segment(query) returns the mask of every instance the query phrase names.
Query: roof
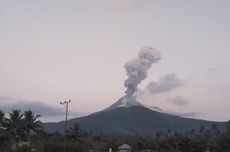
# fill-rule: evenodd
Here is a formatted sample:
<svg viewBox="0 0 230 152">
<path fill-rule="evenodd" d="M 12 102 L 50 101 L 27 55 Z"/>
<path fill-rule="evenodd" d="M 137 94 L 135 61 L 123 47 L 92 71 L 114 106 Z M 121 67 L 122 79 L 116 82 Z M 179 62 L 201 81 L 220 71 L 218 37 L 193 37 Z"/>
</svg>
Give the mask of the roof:
<svg viewBox="0 0 230 152">
<path fill-rule="evenodd" d="M 119 147 L 117 148 L 120 149 L 131 149 L 132 147 L 131 146 L 127 144 L 124 144 Z"/>
</svg>

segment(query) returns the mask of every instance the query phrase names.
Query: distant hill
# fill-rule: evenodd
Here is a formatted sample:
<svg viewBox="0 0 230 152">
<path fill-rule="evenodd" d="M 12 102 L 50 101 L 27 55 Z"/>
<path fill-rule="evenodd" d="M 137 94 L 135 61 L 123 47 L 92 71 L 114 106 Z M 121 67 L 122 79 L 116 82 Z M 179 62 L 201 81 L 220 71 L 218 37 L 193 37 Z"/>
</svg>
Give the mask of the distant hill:
<svg viewBox="0 0 230 152">
<path fill-rule="evenodd" d="M 95 133 L 102 133 L 106 135 L 152 135 L 159 131 L 166 131 L 169 129 L 172 131 L 182 132 L 191 130 L 192 129 L 199 129 L 202 125 L 207 128 L 214 124 L 221 130 L 225 127 L 223 122 L 214 122 L 202 120 L 195 119 L 183 118 L 178 116 L 167 114 L 152 110 L 136 103 L 131 106 L 117 106 L 118 104 L 113 108 L 110 107 L 109 109 L 86 116 L 72 119 L 68 121 L 68 127 L 72 126 L 75 122 L 79 123 L 81 129 L 91 130 Z M 64 121 L 56 123 L 45 123 L 44 128 L 49 132 L 58 131 L 63 133 L 64 127 Z M 121 104 L 124 105 L 124 103 Z"/>
</svg>

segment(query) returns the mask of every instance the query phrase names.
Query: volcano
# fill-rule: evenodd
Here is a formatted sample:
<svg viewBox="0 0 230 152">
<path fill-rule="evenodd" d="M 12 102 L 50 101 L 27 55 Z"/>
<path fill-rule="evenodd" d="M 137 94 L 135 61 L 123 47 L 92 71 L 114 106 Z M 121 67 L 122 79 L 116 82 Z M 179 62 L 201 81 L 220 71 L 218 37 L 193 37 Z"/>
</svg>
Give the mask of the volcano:
<svg viewBox="0 0 230 152">
<path fill-rule="evenodd" d="M 138 90 L 138 86 L 147 76 L 147 70 L 150 69 L 153 63 L 157 63 L 162 58 L 160 53 L 157 49 L 147 46 L 141 47 L 141 49 L 136 58 L 126 63 L 125 66 L 126 72 L 128 77 L 125 81 L 124 86 L 127 88 L 125 92 L 127 94 L 109 107 L 101 111 L 82 117 L 72 119 L 68 121 L 68 127 L 72 127 L 74 123 L 79 123 L 81 129 L 88 130 L 92 130 L 95 134 L 102 133 L 108 135 L 152 135 L 159 131 L 165 131 L 169 129 L 173 131 L 182 132 L 200 128 L 202 125 L 207 127 L 213 124 L 219 127 L 223 128 L 224 123 L 216 122 L 212 122 L 203 120 L 191 119 L 181 117 L 165 113 L 159 108 L 155 107 L 149 107 L 142 104 L 136 101 L 135 94 Z M 50 123 L 44 124 L 44 128 L 48 131 L 52 132 L 57 131 L 63 132 L 64 126 L 64 121 L 56 123 Z"/>
<path fill-rule="evenodd" d="M 182 132 L 189 131 L 192 129 L 198 130 L 201 126 L 208 127 L 208 129 L 212 125 L 216 125 L 220 130 L 224 128 L 224 122 L 217 122 L 202 120 L 185 118 L 160 112 L 159 108 L 150 108 L 136 101 L 135 98 L 129 98 L 123 97 L 109 107 L 99 112 L 94 113 L 87 116 L 72 119 L 68 121 L 68 127 L 72 127 L 74 123 L 79 123 L 81 129 L 94 131 L 92 132 L 96 134 L 102 133 L 106 135 L 130 135 L 132 136 L 137 135 L 146 136 L 153 135 L 160 131 L 166 132 L 169 128 L 172 131 Z M 44 124 L 45 131 L 52 132 L 57 131 L 62 132 L 64 131 L 64 121 L 54 123 L 48 123 Z"/>
</svg>

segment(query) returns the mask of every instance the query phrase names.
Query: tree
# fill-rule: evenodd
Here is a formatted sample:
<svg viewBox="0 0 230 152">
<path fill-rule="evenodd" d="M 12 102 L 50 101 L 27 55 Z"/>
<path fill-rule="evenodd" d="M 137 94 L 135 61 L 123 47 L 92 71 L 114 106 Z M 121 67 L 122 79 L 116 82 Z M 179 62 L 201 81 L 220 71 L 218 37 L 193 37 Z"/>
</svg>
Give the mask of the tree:
<svg viewBox="0 0 230 152">
<path fill-rule="evenodd" d="M 6 122 L 5 113 L 4 112 L 0 110 L 0 129 L 4 129 L 4 127 Z"/>
<path fill-rule="evenodd" d="M 191 135 L 195 135 L 195 133 L 196 133 L 194 129 L 193 128 L 190 132 Z"/>
<path fill-rule="evenodd" d="M 6 121 L 5 114 L 4 112 L 0 110 L 0 151 L 5 151 L 9 150 L 7 149 L 9 145 L 9 135 L 7 131 L 6 133 L 5 127 L 6 123 L 5 125 Z"/>
<path fill-rule="evenodd" d="M 37 120 L 40 116 L 41 115 L 36 115 L 30 110 L 26 111 L 24 113 L 23 123 L 24 121 L 24 127 L 26 134 L 27 137 L 30 137 L 31 133 L 31 131 L 36 132 L 37 132 L 42 129 L 42 125 L 41 121 Z"/>
<path fill-rule="evenodd" d="M 225 127 L 226 126 L 228 132 L 230 132 L 230 120 L 226 123 Z"/>
<path fill-rule="evenodd" d="M 214 123 L 211 127 L 211 132 L 214 137 L 218 135 L 220 132 L 218 128 Z"/>
<path fill-rule="evenodd" d="M 80 128 L 78 123 L 74 123 L 73 127 L 70 128 L 69 135 L 71 139 L 77 140 L 80 135 Z"/>
<path fill-rule="evenodd" d="M 206 133 L 205 132 L 205 127 L 202 125 L 200 128 L 199 132 L 202 134 Z"/>
<path fill-rule="evenodd" d="M 24 136 L 23 120 L 22 117 L 23 119 L 23 113 L 22 115 L 20 110 L 12 110 L 11 114 L 10 112 L 9 114 L 9 118 L 6 123 L 6 127 L 7 131 L 9 131 L 12 137 L 15 138 L 16 138 L 17 141 L 19 138 L 23 138 Z"/>
<path fill-rule="evenodd" d="M 171 129 L 167 129 L 167 136 L 170 136 L 171 132 L 172 133 Z"/>
</svg>

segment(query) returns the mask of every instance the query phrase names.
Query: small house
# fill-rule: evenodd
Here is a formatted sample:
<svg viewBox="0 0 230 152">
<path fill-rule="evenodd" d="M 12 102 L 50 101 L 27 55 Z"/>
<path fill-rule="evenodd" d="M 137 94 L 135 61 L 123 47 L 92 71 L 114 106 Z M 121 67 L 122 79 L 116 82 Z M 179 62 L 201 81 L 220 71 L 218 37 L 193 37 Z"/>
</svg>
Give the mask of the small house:
<svg viewBox="0 0 230 152">
<path fill-rule="evenodd" d="M 131 152 L 131 148 L 133 148 L 131 146 L 127 144 L 124 144 L 119 147 L 118 148 L 119 152 Z"/>
</svg>

